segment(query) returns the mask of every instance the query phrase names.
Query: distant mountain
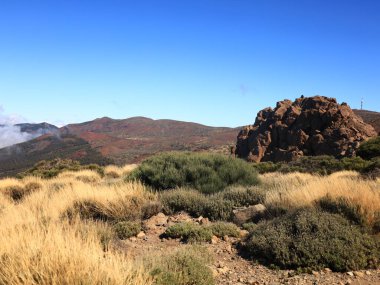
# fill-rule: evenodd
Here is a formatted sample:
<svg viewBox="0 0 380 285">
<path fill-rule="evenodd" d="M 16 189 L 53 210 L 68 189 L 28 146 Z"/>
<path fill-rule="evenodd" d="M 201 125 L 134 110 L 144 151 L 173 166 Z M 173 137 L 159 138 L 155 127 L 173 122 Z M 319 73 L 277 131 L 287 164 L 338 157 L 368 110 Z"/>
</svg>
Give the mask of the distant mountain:
<svg viewBox="0 0 380 285">
<path fill-rule="evenodd" d="M 355 114 L 360 116 L 363 120 L 365 122 L 373 126 L 378 133 L 379 135 L 380 133 L 380 112 L 376 112 L 372 111 L 364 110 L 353 109 L 353 110 Z"/>
<path fill-rule="evenodd" d="M 145 158 L 159 152 L 176 150 L 181 151 L 207 151 L 228 152 L 228 146 L 235 143 L 238 128 L 212 127 L 194 123 L 171 120 L 155 120 L 143 117 L 137 117 L 121 120 L 116 120 L 106 117 L 83 123 L 68 125 L 51 134 L 47 134 L 30 141 L 6 148 L 0 149 L 0 176 L 12 175 L 21 171 L 44 159 L 50 159 L 58 157 L 75 159 L 85 163 L 96 163 L 100 164 L 111 163 L 119 164 L 140 162 Z"/>
<path fill-rule="evenodd" d="M 14 126 L 20 127 L 20 131 L 23 132 L 25 132 L 31 134 L 41 135 L 53 133 L 57 133 L 59 129 L 59 128 L 51 124 L 45 122 L 43 123 L 34 124 L 30 123 L 25 123 L 17 124 Z"/>
</svg>

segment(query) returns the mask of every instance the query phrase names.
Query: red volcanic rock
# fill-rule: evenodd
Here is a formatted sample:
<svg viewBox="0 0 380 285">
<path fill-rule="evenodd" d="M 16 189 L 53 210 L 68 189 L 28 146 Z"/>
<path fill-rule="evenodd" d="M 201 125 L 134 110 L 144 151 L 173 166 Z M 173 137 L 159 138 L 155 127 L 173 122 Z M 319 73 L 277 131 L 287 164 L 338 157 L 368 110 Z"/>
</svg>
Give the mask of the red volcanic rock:
<svg viewBox="0 0 380 285">
<path fill-rule="evenodd" d="M 361 118 L 354 113 L 346 103 L 338 104 L 336 99 L 322 96 L 316 96 L 305 98 L 299 98 L 294 101 L 286 100 L 277 102 L 276 108 L 266 108 L 258 112 L 254 125 L 247 126 L 242 129 L 238 135 L 235 153 L 238 157 L 245 158 L 250 161 L 289 161 L 294 160 L 303 155 L 332 155 L 336 157 L 350 156 L 354 156 L 357 149 L 362 141 L 377 135 L 373 127 L 363 122 Z"/>
</svg>

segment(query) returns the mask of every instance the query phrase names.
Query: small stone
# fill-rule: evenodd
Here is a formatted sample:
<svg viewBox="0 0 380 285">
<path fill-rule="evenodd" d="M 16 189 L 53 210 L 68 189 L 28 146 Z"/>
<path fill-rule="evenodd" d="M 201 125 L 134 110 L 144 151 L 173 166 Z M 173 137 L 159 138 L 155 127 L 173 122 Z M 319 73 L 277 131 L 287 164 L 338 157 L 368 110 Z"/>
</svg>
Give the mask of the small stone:
<svg viewBox="0 0 380 285">
<path fill-rule="evenodd" d="M 312 273 L 314 276 L 318 276 L 319 274 L 320 273 L 316 271 L 312 271 Z"/>
<path fill-rule="evenodd" d="M 226 234 L 224 237 L 223 235 L 223 239 L 225 242 L 229 242 L 230 240 L 228 236 Z"/>
<path fill-rule="evenodd" d="M 351 272 L 347 272 L 347 275 L 352 276 L 353 278 L 354 274 L 354 273 L 350 271 Z"/>
<path fill-rule="evenodd" d="M 327 272 L 331 272 L 333 271 L 329 268 L 324 268 L 324 271 Z"/>
<path fill-rule="evenodd" d="M 136 237 L 141 239 L 145 237 L 147 235 L 142 231 L 140 231 L 137 235 Z"/>
<path fill-rule="evenodd" d="M 369 271 L 365 271 L 366 276 L 367 275 L 371 275 L 371 272 Z"/>
<path fill-rule="evenodd" d="M 200 223 L 203 218 L 203 216 L 200 216 L 194 220 L 199 223 Z"/>
<path fill-rule="evenodd" d="M 355 271 L 354 274 L 356 277 L 364 277 L 365 274 L 363 272 L 359 271 Z"/>
<path fill-rule="evenodd" d="M 206 225 L 210 224 L 210 222 L 208 218 L 203 218 L 200 220 L 200 224 L 202 225 Z"/>
<path fill-rule="evenodd" d="M 219 238 L 214 235 L 213 235 L 211 239 L 211 244 L 217 244 L 219 242 Z"/>
</svg>

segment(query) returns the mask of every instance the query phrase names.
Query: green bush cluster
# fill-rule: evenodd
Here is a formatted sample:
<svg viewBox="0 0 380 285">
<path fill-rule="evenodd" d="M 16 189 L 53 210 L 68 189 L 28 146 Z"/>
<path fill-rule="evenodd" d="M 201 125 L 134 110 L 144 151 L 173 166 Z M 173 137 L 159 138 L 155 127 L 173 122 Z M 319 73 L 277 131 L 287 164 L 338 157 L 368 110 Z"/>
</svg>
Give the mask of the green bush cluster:
<svg viewBox="0 0 380 285">
<path fill-rule="evenodd" d="M 96 164 L 81 165 L 79 161 L 68 159 L 64 159 L 59 158 L 51 160 L 43 160 L 37 163 L 31 168 L 17 175 L 21 178 L 28 176 L 36 176 L 47 179 L 48 178 L 52 178 L 65 171 L 73 171 L 88 170 L 92 170 L 98 172 L 102 177 L 104 174 L 104 168 Z"/>
<path fill-rule="evenodd" d="M 182 223 L 175 224 L 167 228 L 165 232 L 165 236 L 171 238 L 179 238 L 185 242 L 191 243 L 202 242 L 210 242 L 213 234 L 211 230 L 212 229 L 207 228 L 195 223 L 188 222 L 184 222 Z"/>
<path fill-rule="evenodd" d="M 240 230 L 236 225 L 232 223 L 222 222 L 215 222 L 217 223 L 213 223 L 210 225 L 208 227 L 215 236 L 220 237 L 220 238 L 225 236 L 234 237 L 239 237 L 240 235 Z"/>
<path fill-rule="evenodd" d="M 380 157 L 380 136 L 377 136 L 379 137 L 373 138 L 361 144 L 357 152 L 358 155 L 364 159 L 371 159 L 376 157 Z"/>
<path fill-rule="evenodd" d="M 301 157 L 297 160 L 285 163 L 283 162 L 274 163 L 272 162 L 267 162 L 253 163 L 253 167 L 260 173 L 274 172 L 278 171 L 283 173 L 296 172 L 308 173 L 326 175 L 339 171 L 346 170 L 350 170 L 357 171 L 362 173 L 366 173 L 371 171 L 375 168 L 380 166 L 380 163 L 374 159 L 370 160 L 366 160 L 360 157 L 347 157 L 340 159 L 338 159 L 332 156 L 305 156 Z"/>
<path fill-rule="evenodd" d="M 212 272 L 208 265 L 211 263 L 211 256 L 208 254 L 207 249 L 197 246 L 188 246 L 180 250 L 179 250 L 172 254 L 162 257 L 159 264 L 150 265 L 148 261 L 146 266 L 151 268 L 151 274 L 154 278 L 157 285 L 195 285 L 193 284 L 202 285 L 213 285 L 215 284 Z"/>
<path fill-rule="evenodd" d="M 263 202 L 265 195 L 262 189 L 254 187 L 243 187 L 240 186 L 236 187 L 231 187 L 224 191 L 211 195 L 207 195 L 197 192 L 199 191 L 188 189 L 176 189 L 162 192 L 159 197 L 163 205 L 164 212 L 168 214 L 172 214 L 177 212 L 184 211 L 195 217 L 202 216 L 209 218 L 211 220 L 222 220 L 226 221 L 231 220 L 234 207 L 239 207 L 257 204 Z"/>
<path fill-rule="evenodd" d="M 261 222 L 253 229 L 245 247 L 246 251 L 254 258 L 267 264 L 271 264 L 281 268 L 294 269 L 315 269 L 330 268 L 335 271 L 341 271 L 356 270 L 375 267 L 379 265 L 380 249 L 379 241 L 362 232 L 360 228 L 351 224 L 345 219 L 339 215 L 333 214 L 307 209 L 303 209 L 269 221 L 265 221 Z"/>
<path fill-rule="evenodd" d="M 200 192 L 209 194 L 219 192 L 223 190 L 230 185 L 255 185 L 259 183 L 258 175 L 252 165 L 242 160 L 228 157 L 221 155 L 201 153 L 183 153 L 174 152 L 170 153 L 164 153 L 147 159 L 135 170 L 128 176 L 128 180 L 136 179 L 158 190 L 165 190 L 180 187 L 189 187 L 200 191 Z"/>
<path fill-rule="evenodd" d="M 240 233 L 239 228 L 235 225 L 231 223 L 221 222 L 213 223 L 209 225 L 200 225 L 196 223 L 186 222 L 171 225 L 165 232 L 165 236 L 171 238 L 180 238 L 182 241 L 190 243 L 206 242 L 210 242 L 213 235 L 220 237 L 228 236 L 231 237 L 239 237 Z"/>
<path fill-rule="evenodd" d="M 114 225 L 114 230 L 118 238 L 123 240 L 137 235 L 141 230 L 142 229 L 141 224 L 141 222 L 121 221 L 123 222 L 119 222 Z"/>
</svg>

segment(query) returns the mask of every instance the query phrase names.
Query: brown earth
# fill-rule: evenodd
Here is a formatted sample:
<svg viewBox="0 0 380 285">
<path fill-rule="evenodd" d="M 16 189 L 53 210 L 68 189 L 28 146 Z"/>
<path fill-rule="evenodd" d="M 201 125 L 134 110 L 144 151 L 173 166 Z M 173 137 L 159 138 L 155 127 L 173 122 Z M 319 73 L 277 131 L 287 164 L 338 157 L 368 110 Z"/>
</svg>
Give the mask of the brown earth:
<svg viewBox="0 0 380 285">
<path fill-rule="evenodd" d="M 244 127 L 239 133 L 235 152 L 238 157 L 245 158 L 250 161 L 292 161 L 303 155 L 331 155 L 337 157 L 354 156 L 356 151 L 362 142 L 377 135 L 377 133 L 372 126 L 363 122 L 362 118 L 356 115 L 346 103 L 339 104 L 335 99 L 322 96 L 316 96 L 312 97 L 302 97 L 297 99 L 293 102 L 290 100 L 285 100 L 278 102 L 275 108 L 266 108 L 258 112 L 254 125 Z"/>
<path fill-rule="evenodd" d="M 214 258 L 214 262 L 210 267 L 216 279 L 216 285 L 260 285 L 264 284 L 269 285 L 288 284 L 293 285 L 308 284 L 312 285 L 316 284 L 325 285 L 341 284 L 366 285 L 380 285 L 380 269 L 376 270 L 367 270 L 344 273 L 337 273 L 327 269 L 309 274 L 298 274 L 292 270 L 272 270 L 264 266 L 242 257 L 241 252 L 239 254 L 238 246 L 241 240 L 235 238 L 225 237 L 222 239 L 214 238 L 212 243 L 203 244 Z M 161 213 L 144 222 L 145 230 L 136 237 L 130 238 L 124 241 L 116 240 L 113 246 L 125 252 L 134 258 L 139 258 L 149 254 L 158 255 L 173 251 L 177 248 L 184 247 L 184 243 L 177 239 L 167 239 L 160 237 L 165 231 L 167 227 L 179 222 L 190 222 L 197 223 L 201 218 L 193 219 L 185 213 L 181 213 L 174 216 L 166 216 Z"/>
</svg>

